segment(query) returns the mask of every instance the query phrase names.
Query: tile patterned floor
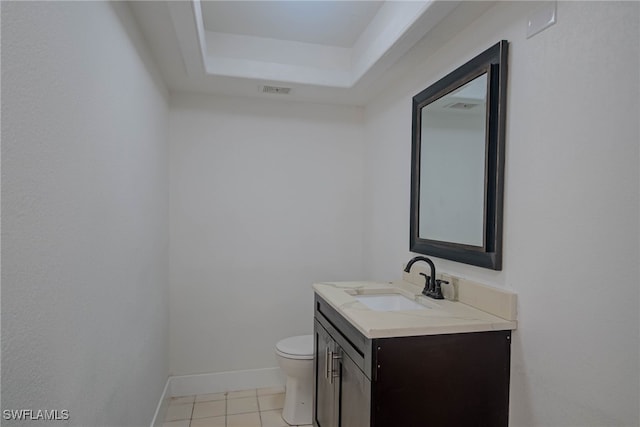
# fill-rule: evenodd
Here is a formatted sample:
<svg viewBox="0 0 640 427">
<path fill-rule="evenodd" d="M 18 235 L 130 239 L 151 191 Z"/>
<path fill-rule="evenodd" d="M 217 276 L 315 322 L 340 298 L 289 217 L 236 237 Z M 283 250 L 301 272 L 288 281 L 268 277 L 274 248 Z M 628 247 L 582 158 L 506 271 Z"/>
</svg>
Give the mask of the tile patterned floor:
<svg viewBox="0 0 640 427">
<path fill-rule="evenodd" d="M 167 411 L 163 427 L 290 427 L 282 418 L 281 413 L 284 401 L 284 387 L 273 388 L 257 389 L 220 393 L 179 397 L 172 398 Z M 311 425 L 298 426 L 301 427 L 311 427 Z"/>
</svg>

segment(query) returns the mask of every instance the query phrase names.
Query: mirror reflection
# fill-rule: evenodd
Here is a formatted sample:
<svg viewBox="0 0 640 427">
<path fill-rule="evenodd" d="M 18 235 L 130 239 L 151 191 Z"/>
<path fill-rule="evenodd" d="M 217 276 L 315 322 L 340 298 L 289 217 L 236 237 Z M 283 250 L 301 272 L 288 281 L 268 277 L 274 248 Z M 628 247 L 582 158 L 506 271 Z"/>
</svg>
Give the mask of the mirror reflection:
<svg viewBox="0 0 640 427">
<path fill-rule="evenodd" d="M 508 41 L 502 40 L 438 80 L 414 96 L 412 102 L 411 187 L 409 235 L 409 248 L 413 252 L 496 270 L 502 269 L 502 237 L 507 74 Z"/>
<path fill-rule="evenodd" d="M 486 113 L 487 97 L 487 72 L 421 108 L 420 194 L 418 234 L 421 239 L 450 242 L 479 247 L 484 246 L 485 227 L 486 139 L 487 117 Z"/>
</svg>

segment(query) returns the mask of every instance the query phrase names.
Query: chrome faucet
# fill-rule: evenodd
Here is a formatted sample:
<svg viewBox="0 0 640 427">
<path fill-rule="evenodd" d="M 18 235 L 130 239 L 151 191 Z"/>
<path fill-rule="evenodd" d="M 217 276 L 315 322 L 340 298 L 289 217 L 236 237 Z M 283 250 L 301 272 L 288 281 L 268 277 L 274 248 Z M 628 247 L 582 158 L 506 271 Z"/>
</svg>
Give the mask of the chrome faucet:
<svg viewBox="0 0 640 427">
<path fill-rule="evenodd" d="M 405 272 L 409 273 L 411 268 L 413 264 L 419 261 L 423 261 L 427 263 L 430 267 L 430 277 L 423 273 L 418 273 L 423 276 L 424 276 L 426 280 L 424 288 L 422 292 L 423 295 L 436 299 L 444 299 L 441 288 L 441 283 L 450 283 L 442 280 L 436 280 L 436 269 L 434 264 L 429 258 L 422 256 L 417 256 L 410 260 L 407 264 L 404 270 Z"/>
</svg>

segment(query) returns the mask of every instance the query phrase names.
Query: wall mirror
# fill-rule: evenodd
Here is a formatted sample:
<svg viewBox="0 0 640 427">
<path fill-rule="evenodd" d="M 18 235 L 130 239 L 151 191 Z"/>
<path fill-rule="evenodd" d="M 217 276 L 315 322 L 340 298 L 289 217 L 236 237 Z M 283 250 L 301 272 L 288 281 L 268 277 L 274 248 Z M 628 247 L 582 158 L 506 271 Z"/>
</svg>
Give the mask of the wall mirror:
<svg viewBox="0 0 640 427">
<path fill-rule="evenodd" d="M 410 237 L 410 251 L 497 270 L 502 270 L 502 222 L 508 42 L 501 41 L 413 97 L 412 120 L 412 159 Z"/>
</svg>

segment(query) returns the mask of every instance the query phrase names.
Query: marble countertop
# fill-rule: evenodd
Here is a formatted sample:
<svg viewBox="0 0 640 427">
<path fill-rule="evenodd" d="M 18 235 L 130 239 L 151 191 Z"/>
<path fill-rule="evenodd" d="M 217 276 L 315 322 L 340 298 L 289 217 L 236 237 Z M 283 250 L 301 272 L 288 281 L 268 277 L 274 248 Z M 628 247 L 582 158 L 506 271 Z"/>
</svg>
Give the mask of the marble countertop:
<svg viewBox="0 0 640 427">
<path fill-rule="evenodd" d="M 517 324 L 515 320 L 507 320 L 458 301 L 436 300 L 421 295 L 421 288 L 405 281 L 389 282 L 330 282 L 313 284 L 314 291 L 325 300 L 368 338 L 379 338 L 405 336 L 446 334 L 503 330 L 515 330 Z M 385 311 L 376 311 L 368 308 L 353 296 L 368 294 L 384 294 L 386 293 L 398 293 L 425 306 L 423 310 Z"/>
</svg>

